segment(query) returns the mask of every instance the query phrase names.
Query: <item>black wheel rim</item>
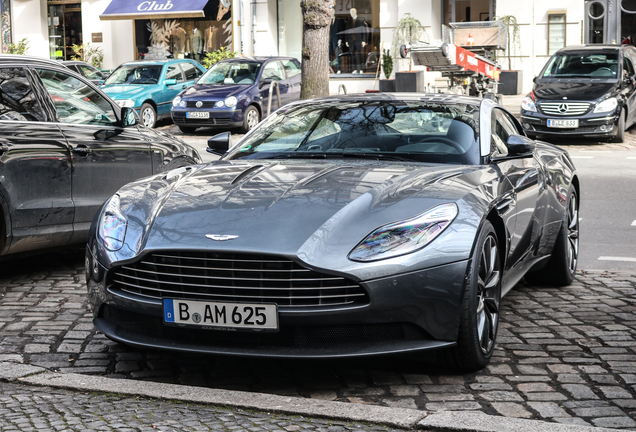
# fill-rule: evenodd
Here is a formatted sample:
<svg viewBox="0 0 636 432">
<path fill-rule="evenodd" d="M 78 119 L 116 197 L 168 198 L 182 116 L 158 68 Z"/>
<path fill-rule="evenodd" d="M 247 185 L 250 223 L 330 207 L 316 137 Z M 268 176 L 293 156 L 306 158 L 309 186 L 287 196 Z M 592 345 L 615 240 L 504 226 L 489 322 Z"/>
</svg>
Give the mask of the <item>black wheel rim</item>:
<svg viewBox="0 0 636 432">
<path fill-rule="evenodd" d="M 478 277 L 476 318 L 478 341 L 483 354 L 487 355 L 492 351 L 495 341 L 497 330 L 499 316 L 500 298 L 500 285 L 501 271 L 497 243 L 494 236 L 491 233 L 486 239 L 483 245 L 480 257 Z"/>
<path fill-rule="evenodd" d="M 578 205 L 575 194 L 571 194 L 567 211 L 567 256 L 568 268 L 571 274 L 574 274 L 576 270 L 578 261 L 579 241 L 579 222 Z"/>
</svg>

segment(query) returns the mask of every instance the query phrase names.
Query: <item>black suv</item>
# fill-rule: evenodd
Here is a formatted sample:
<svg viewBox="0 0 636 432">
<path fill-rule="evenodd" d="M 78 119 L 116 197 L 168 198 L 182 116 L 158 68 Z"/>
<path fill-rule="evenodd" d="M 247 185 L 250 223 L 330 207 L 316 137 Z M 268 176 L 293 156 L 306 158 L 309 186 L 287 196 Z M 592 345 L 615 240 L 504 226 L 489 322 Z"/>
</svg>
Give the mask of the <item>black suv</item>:
<svg viewBox="0 0 636 432">
<path fill-rule="evenodd" d="M 634 67 L 636 60 L 636 48 L 630 45 L 579 45 L 561 49 L 551 57 L 539 75 L 534 80 L 534 89 L 522 102 L 521 117 L 523 126 L 527 134 L 532 137 L 539 135 L 554 136 L 580 136 L 602 138 L 607 138 L 615 142 L 623 142 L 625 130 L 636 121 L 636 79 Z"/>
<path fill-rule="evenodd" d="M 0 255 L 85 242 L 92 219 L 105 200 L 128 182 L 166 170 L 200 162 L 197 151 L 175 137 L 138 125 L 138 115 L 131 108 L 121 108 L 86 78 L 53 61 L 28 56 L 0 55 Z"/>
</svg>

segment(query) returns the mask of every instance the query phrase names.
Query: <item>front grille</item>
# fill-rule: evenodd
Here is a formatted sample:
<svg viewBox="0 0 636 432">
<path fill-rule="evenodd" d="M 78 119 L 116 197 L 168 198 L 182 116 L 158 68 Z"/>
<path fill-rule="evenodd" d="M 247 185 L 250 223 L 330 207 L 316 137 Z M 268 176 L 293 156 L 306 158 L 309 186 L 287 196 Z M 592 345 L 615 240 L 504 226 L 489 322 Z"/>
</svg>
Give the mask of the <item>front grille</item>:
<svg viewBox="0 0 636 432">
<path fill-rule="evenodd" d="M 231 122 L 231 118 L 208 118 L 210 119 L 194 118 L 193 119 L 182 117 L 173 117 L 174 124 L 200 124 L 203 122 L 207 123 L 211 125 L 227 125 Z"/>
<path fill-rule="evenodd" d="M 560 128 L 555 128 L 549 127 L 542 125 L 531 125 L 534 131 L 540 132 L 559 133 L 581 133 L 581 134 L 585 133 L 606 132 L 610 131 L 599 131 L 596 126 L 579 127 L 574 129 Z"/>
<path fill-rule="evenodd" d="M 234 332 L 200 329 L 193 327 L 166 326 L 160 318 L 122 310 L 108 305 L 104 305 L 101 314 L 104 319 L 126 329 L 145 336 L 174 339 L 181 343 L 194 343 L 208 346 L 213 345 L 217 347 L 259 347 L 257 346 L 312 348 L 351 348 L 356 346 L 390 342 L 432 339 L 418 327 L 409 323 L 398 323 L 347 325 L 302 326 L 282 325 L 279 331 L 274 333 L 246 331 Z"/>
<path fill-rule="evenodd" d="M 542 113 L 548 115 L 570 116 L 573 115 L 582 115 L 586 113 L 590 108 L 591 103 L 583 102 L 543 102 L 539 103 L 539 107 Z"/>
<path fill-rule="evenodd" d="M 268 303 L 276 303 L 279 307 L 292 306 L 307 306 L 311 307 L 367 304 L 369 300 L 367 293 L 357 282 L 343 277 L 321 273 L 304 267 L 288 259 L 263 255 L 198 252 L 171 252 L 147 254 L 138 262 L 121 266 L 113 270 L 113 282 L 116 288 L 129 293 L 156 298 L 184 298 L 214 301 Z"/>
<path fill-rule="evenodd" d="M 216 105 L 216 101 L 201 101 L 203 105 L 199 108 L 212 108 Z M 197 101 L 186 101 L 186 107 L 189 108 L 197 108 L 196 105 Z"/>
</svg>

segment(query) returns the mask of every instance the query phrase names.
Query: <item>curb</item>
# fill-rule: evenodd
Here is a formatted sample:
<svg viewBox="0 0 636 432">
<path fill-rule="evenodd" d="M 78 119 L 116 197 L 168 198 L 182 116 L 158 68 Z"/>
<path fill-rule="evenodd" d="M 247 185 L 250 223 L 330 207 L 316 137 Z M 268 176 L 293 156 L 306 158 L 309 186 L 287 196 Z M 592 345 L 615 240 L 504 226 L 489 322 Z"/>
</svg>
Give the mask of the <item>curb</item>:
<svg viewBox="0 0 636 432">
<path fill-rule="evenodd" d="M 418 410 L 346 403 L 321 400 L 217 389 L 123 379 L 114 379 L 101 376 L 56 373 L 40 367 L 10 362 L 0 362 L 0 381 L 17 382 L 28 385 L 53 387 L 84 392 L 88 391 L 140 396 L 163 400 L 173 400 L 201 404 L 206 404 L 283 414 L 330 419 L 352 422 L 365 422 L 392 426 L 409 430 L 422 429 L 430 431 L 498 432 L 607 432 L 617 430 L 546 422 L 538 420 L 530 420 L 488 415 L 480 412 L 451 412 L 441 411 L 433 413 Z"/>
</svg>

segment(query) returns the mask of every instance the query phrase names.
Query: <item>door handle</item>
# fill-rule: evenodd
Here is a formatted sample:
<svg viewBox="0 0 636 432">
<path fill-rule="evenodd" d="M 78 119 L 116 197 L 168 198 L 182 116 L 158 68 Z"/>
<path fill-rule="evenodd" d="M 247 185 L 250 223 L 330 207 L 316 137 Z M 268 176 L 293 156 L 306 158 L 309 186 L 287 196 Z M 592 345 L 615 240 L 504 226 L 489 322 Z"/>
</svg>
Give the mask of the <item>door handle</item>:
<svg viewBox="0 0 636 432">
<path fill-rule="evenodd" d="M 188 86 L 184 84 L 183 86 L 182 84 L 182 89 L 188 88 L 186 87 Z"/>
<path fill-rule="evenodd" d="M 0 155 L 5 153 L 9 151 L 9 147 L 8 146 L 3 144 L 4 145 L 0 145 Z"/>
<path fill-rule="evenodd" d="M 93 151 L 89 148 L 85 146 L 78 146 L 73 149 L 73 152 L 78 155 L 81 156 L 85 157 Z"/>
</svg>

